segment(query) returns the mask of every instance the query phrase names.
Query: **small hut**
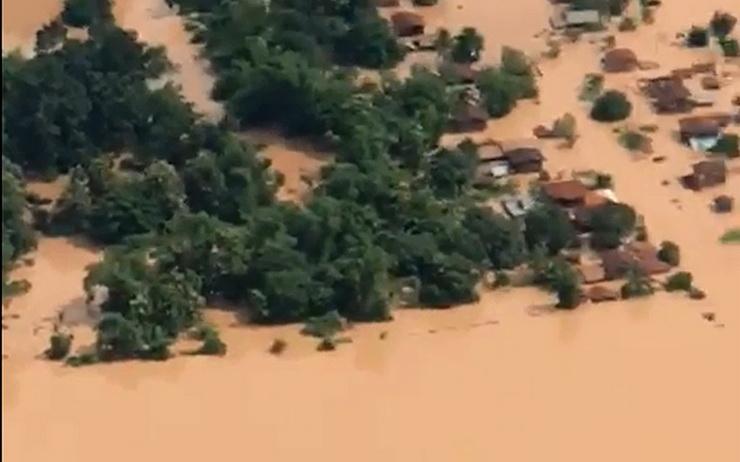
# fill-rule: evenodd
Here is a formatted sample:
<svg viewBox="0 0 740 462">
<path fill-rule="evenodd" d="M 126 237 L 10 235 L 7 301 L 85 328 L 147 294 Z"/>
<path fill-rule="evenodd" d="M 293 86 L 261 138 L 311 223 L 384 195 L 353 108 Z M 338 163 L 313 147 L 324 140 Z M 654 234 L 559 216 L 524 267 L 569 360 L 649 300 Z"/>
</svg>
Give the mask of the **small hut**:
<svg viewBox="0 0 740 462">
<path fill-rule="evenodd" d="M 688 117 L 679 120 L 679 131 L 682 142 L 689 144 L 691 139 L 716 139 L 720 136 L 722 127 L 721 122 L 712 117 L 699 116 L 695 117 Z"/>
<path fill-rule="evenodd" d="M 691 93 L 683 83 L 681 78 L 670 76 L 646 80 L 642 84 L 641 89 L 650 99 L 655 110 L 659 113 L 682 113 L 691 111 L 693 107 L 691 99 Z"/>
<path fill-rule="evenodd" d="M 392 27 L 396 35 L 400 37 L 407 37 L 423 35 L 425 31 L 425 26 L 424 19 L 418 14 L 406 11 L 395 12 L 391 17 L 391 21 Z"/>
<path fill-rule="evenodd" d="M 630 72 L 634 70 L 638 67 L 638 60 L 636 55 L 632 50 L 625 48 L 616 48 L 606 52 L 601 61 L 602 68 L 606 72 L 611 73 Z"/>
<path fill-rule="evenodd" d="M 465 103 L 458 106 L 453 112 L 449 125 L 450 130 L 457 133 L 461 133 L 475 131 L 483 131 L 487 126 L 489 115 L 485 108 L 474 104 Z"/>
<path fill-rule="evenodd" d="M 544 195 L 554 202 L 566 207 L 577 207 L 583 205 L 585 197 L 589 194 L 589 190 L 584 184 L 577 180 L 567 180 L 547 183 L 542 186 L 542 191 Z"/>
<path fill-rule="evenodd" d="M 717 213 L 730 213 L 734 208 L 734 200 L 731 196 L 725 195 L 721 195 L 714 198 L 712 205 L 713 210 Z"/>
<path fill-rule="evenodd" d="M 725 183 L 727 175 L 727 166 L 723 160 L 720 159 L 716 160 L 707 160 L 696 163 L 692 167 L 693 172 L 683 177 L 682 181 L 685 187 L 694 190 L 700 190 L 709 187 L 720 185 Z"/>
<path fill-rule="evenodd" d="M 541 172 L 543 165 L 544 157 L 540 150 L 536 148 L 530 148 L 525 147 L 521 148 L 517 148 L 506 152 L 502 155 L 508 164 L 511 171 L 515 173 L 532 173 Z"/>
</svg>

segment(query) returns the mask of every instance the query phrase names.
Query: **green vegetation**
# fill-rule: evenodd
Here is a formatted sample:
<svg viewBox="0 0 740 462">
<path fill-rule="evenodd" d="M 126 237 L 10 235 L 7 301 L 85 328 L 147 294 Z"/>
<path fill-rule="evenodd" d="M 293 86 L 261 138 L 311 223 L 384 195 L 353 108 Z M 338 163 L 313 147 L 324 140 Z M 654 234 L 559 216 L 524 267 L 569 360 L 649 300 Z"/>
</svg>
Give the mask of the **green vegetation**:
<svg viewBox="0 0 740 462">
<path fill-rule="evenodd" d="M 604 78 L 603 74 L 593 73 L 588 73 L 584 78 L 584 80 L 581 86 L 581 90 L 579 98 L 584 101 L 593 101 L 600 96 L 603 90 Z"/>
<path fill-rule="evenodd" d="M 556 307 L 562 309 L 573 309 L 580 305 L 582 298 L 582 292 L 577 274 L 570 264 L 561 258 L 551 258 L 534 264 L 535 276 L 535 281 L 544 288 L 556 294 L 558 300 Z"/>
<path fill-rule="evenodd" d="M 591 111 L 591 118 L 597 121 L 604 122 L 613 122 L 626 119 L 631 113 L 632 109 L 632 105 L 629 101 L 624 93 L 615 90 L 611 90 L 604 93 L 596 99 Z"/>
<path fill-rule="evenodd" d="M 228 126 L 277 126 L 287 134 L 309 135 L 326 143 L 336 155 L 335 162 L 323 169 L 310 198 L 300 206 L 275 200 L 281 180 L 258 155 L 257 149 L 220 127 L 205 123 L 173 86 L 150 90 L 146 80 L 160 76 L 168 65 L 161 50 L 147 47 L 109 20 L 106 0 L 74 3 L 88 13 L 90 40 L 70 40 L 57 22 L 50 26 L 37 55 L 28 61 L 14 55 L 3 59 L 3 270 L 34 245 L 20 174 L 51 177 L 69 172 L 69 187 L 39 225 L 47 233 L 82 234 L 107 247 L 103 260 L 90 269 L 84 285 L 90 296 L 106 288 L 95 351 L 67 359 L 71 365 L 133 358 L 159 360 L 167 358 L 175 338 L 200 322 L 200 309 L 208 298 L 233 302 L 255 323 L 288 323 L 337 316 L 352 321 L 389 321 L 392 283 L 412 280 L 421 306 L 443 308 L 475 301 L 481 275 L 527 263 L 541 244 L 553 255 L 573 242 L 574 234 L 566 214 L 548 203 L 528 213 L 526 234 L 519 224 L 480 206 L 473 185 L 478 154 L 468 145 L 434 151 L 460 96 L 430 71 L 417 70 L 406 80 L 385 79 L 378 85 L 356 86 L 350 66 L 388 67 L 400 59 L 400 47 L 368 1 L 316 2 L 273 0 L 268 11 L 263 4 L 250 2 L 177 0 L 185 13 L 199 13 L 198 39 L 218 76 L 214 96 L 225 103 Z M 484 71 L 479 83 L 487 107 L 501 106 L 497 116 L 509 111 L 517 99 L 537 96 L 536 80 L 525 54 L 505 47 L 500 67 Z M 202 354 L 223 354 L 224 344 L 215 332 L 203 337 Z M 573 286 L 566 277 L 556 288 L 564 307 L 574 305 Z"/>
<path fill-rule="evenodd" d="M 660 260 L 673 266 L 678 266 L 681 260 L 680 255 L 680 249 L 678 245 L 673 242 L 669 241 L 665 241 L 661 243 L 657 256 Z"/>
<path fill-rule="evenodd" d="M 502 48 L 501 66 L 494 68 L 488 68 L 481 71 L 478 76 L 477 85 L 483 97 L 483 102 L 490 116 L 495 118 L 502 117 L 511 112 L 519 99 L 535 98 L 538 93 L 535 76 L 529 61 L 523 52 L 507 47 Z"/>
<path fill-rule="evenodd" d="M 226 344 L 221 340 L 218 331 L 214 328 L 208 325 L 203 325 L 199 332 L 202 343 L 199 349 L 194 352 L 194 354 L 216 356 L 222 356 L 226 354 L 227 348 Z"/>
<path fill-rule="evenodd" d="M 419 6 L 432 6 L 437 4 L 439 0 L 413 0 L 413 4 Z"/>
<path fill-rule="evenodd" d="M 713 35 L 721 39 L 724 39 L 731 34 L 737 22 L 737 18 L 730 13 L 719 11 L 715 11 L 710 21 L 710 25 L 709 29 Z"/>
<path fill-rule="evenodd" d="M 50 344 L 45 353 L 48 359 L 53 360 L 61 360 L 68 356 L 72 343 L 72 336 L 66 333 L 55 331 L 50 338 Z"/>
<path fill-rule="evenodd" d="M 709 149 L 710 152 L 724 155 L 730 158 L 740 157 L 740 136 L 732 133 L 727 133 L 722 135 L 714 146 Z"/>
<path fill-rule="evenodd" d="M 633 231 L 637 220 L 637 216 L 633 208 L 625 204 L 612 202 L 592 208 L 588 216 L 589 226 L 592 230 L 591 241 L 591 245 L 597 249 L 608 249 L 618 247 L 621 243 L 623 238 Z"/>
<path fill-rule="evenodd" d="M 737 39 L 731 38 L 725 38 L 719 41 L 721 47 L 723 51 L 724 56 L 729 57 L 736 57 L 740 56 L 740 44 Z"/>
<path fill-rule="evenodd" d="M 665 289 L 669 292 L 679 291 L 683 291 L 690 292 L 693 286 L 693 277 L 691 273 L 681 271 L 683 272 L 678 272 L 670 276 L 667 280 L 665 284 Z"/>
<path fill-rule="evenodd" d="M 484 38 L 476 29 L 469 27 L 464 27 L 460 33 L 453 38 L 451 50 L 451 57 L 455 62 L 462 63 L 471 63 L 479 61 L 484 45 Z"/>
<path fill-rule="evenodd" d="M 11 282 L 8 277 L 8 273 L 19 258 L 35 247 L 35 237 L 32 229 L 26 218 L 28 206 L 23 190 L 22 181 L 20 177 L 20 169 L 3 157 L 2 174 L 2 300 L 20 292 L 24 285 L 21 281 Z M 3 132 L 3 153 L 6 149 L 6 139 L 5 132 Z"/>
<path fill-rule="evenodd" d="M 687 34 L 686 39 L 687 46 L 697 48 L 702 47 L 706 47 L 709 42 L 709 34 L 706 28 L 697 26 L 693 26 Z"/>
<path fill-rule="evenodd" d="M 653 294 L 654 290 L 650 280 L 645 274 L 636 269 L 631 269 L 628 273 L 626 282 L 621 288 L 621 295 L 624 299 L 644 297 Z"/>
<path fill-rule="evenodd" d="M 638 131 L 629 129 L 625 129 L 620 131 L 618 138 L 619 143 L 626 149 L 630 151 L 635 151 L 646 152 L 650 150 L 652 142 L 650 137 Z"/>
<path fill-rule="evenodd" d="M 732 228 L 725 232 L 720 238 L 720 242 L 724 244 L 740 244 L 740 228 Z"/>
</svg>

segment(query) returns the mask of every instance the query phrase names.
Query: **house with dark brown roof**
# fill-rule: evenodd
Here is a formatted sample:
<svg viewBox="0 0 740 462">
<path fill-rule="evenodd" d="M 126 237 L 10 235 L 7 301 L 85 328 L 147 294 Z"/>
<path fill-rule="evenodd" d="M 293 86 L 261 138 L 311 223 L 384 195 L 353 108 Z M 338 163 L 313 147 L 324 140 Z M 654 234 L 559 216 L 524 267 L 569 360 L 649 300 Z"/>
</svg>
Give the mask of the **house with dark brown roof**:
<svg viewBox="0 0 740 462">
<path fill-rule="evenodd" d="M 715 117 L 707 116 L 698 116 L 694 117 L 690 117 L 679 119 L 679 133 L 682 142 L 689 143 L 692 138 L 717 138 L 720 136 L 722 127 L 721 120 L 719 120 Z"/>
<path fill-rule="evenodd" d="M 412 36 L 423 35 L 425 31 L 425 25 L 423 17 L 415 13 L 404 11 L 394 13 L 391 17 L 391 22 L 393 30 L 398 37 L 408 37 Z"/>
<path fill-rule="evenodd" d="M 707 160 L 696 163 L 692 167 L 693 173 L 682 177 L 682 182 L 687 189 L 700 190 L 709 187 L 720 185 L 725 183 L 727 175 L 727 167 L 724 160 L 719 159 L 715 160 Z"/>
<path fill-rule="evenodd" d="M 602 58 L 601 63 L 602 67 L 605 72 L 611 73 L 630 72 L 634 70 L 638 67 L 638 60 L 636 55 L 632 50 L 625 48 L 616 48 L 606 52 Z"/>
<path fill-rule="evenodd" d="M 691 100 L 691 93 L 683 83 L 681 78 L 673 76 L 665 76 L 651 79 L 641 82 L 641 88 L 643 92 L 650 100 L 656 112 L 661 113 L 679 113 L 690 112 L 693 108 L 693 104 Z"/>
<path fill-rule="evenodd" d="M 542 185 L 542 191 L 545 196 L 554 202 L 566 207 L 577 207 L 583 205 L 585 198 L 590 191 L 584 184 L 577 180 L 567 180 L 563 181 L 559 181 L 546 183 Z"/>
<path fill-rule="evenodd" d="M 459 133 L 484 130 L 487 126 L 489 115 L 485 109 L 479 105 L 467 103 L 462 103 L 453 112 L 449 124 L 449 129 L 454 132 Z"/>
<path fill-rule="evenodd" d="M 619 279 L 625 277 L 631 269 L 635 269 L 647 275 L 651 275 L 662 274 L 670 271 L 671 267 L 670 265 L 660 260 L 657 256 L 657 251 L 651 245 L 652 251 L 646 247 L 634 247 L 629 245 L 622 249 L 613 249 L 604 251 L 600 253 L 606 279 L 611 280 Z"/>
<path fill-rule="evenodd" d="M 523 147 L 514 149 L 504 152 L 503 157 L 509 165 L 510 170 L 514 173 L 536 173 L 541 171 L 542 169 L 545 158 L 539 149 L 531 147 L 529 148 Z"/>
<path fill-rule="evenodd" d="M 388 7 L 399 7 L 400 5 L 400 0 L 374 0 L 374 5 L 381 8 Z"/>
</svg>

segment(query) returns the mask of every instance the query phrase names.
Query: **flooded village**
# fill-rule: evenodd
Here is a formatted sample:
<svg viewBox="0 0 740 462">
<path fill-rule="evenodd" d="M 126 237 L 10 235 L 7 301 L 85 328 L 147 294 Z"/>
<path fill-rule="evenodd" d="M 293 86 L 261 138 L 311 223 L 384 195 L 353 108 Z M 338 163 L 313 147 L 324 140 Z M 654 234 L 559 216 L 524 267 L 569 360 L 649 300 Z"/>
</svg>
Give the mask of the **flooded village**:
<svg viewBox="0 0 740 462">
<path fill-rule="evenodd" d="M 300 325 L 260 326 L 243 323 L 234 312 L 215 305 L 204 310 L 204 318 L 217 327 L 229 351 L 222 357 L 176 357 L 163 362 L 123 361 L 76 368 L 47 360 L 43 354 L 60 320 L 80 345 L 96 341 L 83 283 L 90 265 L 103 259 L 103 250 L 81 239 L 43 236 L 10 274 L 31 284 L 27 293 L 14 297 L 3 310 L 3 458 L 20 461 L 65 460 L 200 459 L 282 461 L 286 460 L 429 461 L 547 460 L 732 461 L 740 460 L 740 246 L 721 241 L 740 227 L 740 57 L 725 57 L 724 44 L 706 30 L 716 12 L 740 13 L 733 0 L 629 2 L 620 16 L 549 0 L 518 1 L 441 0 L 430 6 L 408 0 L 374 2 L 408 51 L 394 72 L 403 78 L 422 65 L 445 77 L 449 92 L 460 96 L 438 146 L 428 156 L 468 150 L 475 151 L 474 182 L 488 208 L 521 224 L 541 200 L 555 207 L 550 217 L 564 217 L 577 234 L 577 243 L 559 253 L 580 284 L 574 309 L 556 309 L 556 294 L 530 285 L 531 269 L 517 268 L 485 275 L 477 301 L 449 309 L 394 308 L 390 323 L 353 323 L 346 333 L 352 341 L 328 352 L 316 352 L 316 340 L 301 334 Z M 211 97 L 217 79 L 185 18 L 163 0 L 115 0 L 114 20 L 150 45 L 163 46 L 174 68 L 162 78 L 179 86 L 184 98 L 208 120 L 222 121 L 226 110 Z M 248 128 L 239 134 L 256 144 L 282 178 L 277 198 L 301 205 L 335 155 L 330 148 L 303 137 L 288 138 L 275 130 Z M 477 85 L 480 74 L 502 62 L 505 46 L 523 50 L 536 76 L 537 94 L 517 101 L 509 114 L 496 118 Z M 7 0 L 3 4 L 3 49 L 32 53 L 36 30 L 62 11 L 61 0 L 25 3 Z M 437 51 L 440 27 L 453 35 L 473 26 L 485 41 L 480 58 L 470 63 L 448 62 Z M 25 187 L 39 197 L 56 201 L 71 179 L 65 174 L 53 182 L 31 181 Z M 595 108 L 611 96 L 620 101 L 601 112 Z M 284 353 L 269 354 L 277 339 L 284 343 Z M 389 71 L 360 71 L 371 80 Z M 624 97 L 630 109 L 612 114 Z M 631 222 L 623 232 L 616 220 Z"/>
</svg>

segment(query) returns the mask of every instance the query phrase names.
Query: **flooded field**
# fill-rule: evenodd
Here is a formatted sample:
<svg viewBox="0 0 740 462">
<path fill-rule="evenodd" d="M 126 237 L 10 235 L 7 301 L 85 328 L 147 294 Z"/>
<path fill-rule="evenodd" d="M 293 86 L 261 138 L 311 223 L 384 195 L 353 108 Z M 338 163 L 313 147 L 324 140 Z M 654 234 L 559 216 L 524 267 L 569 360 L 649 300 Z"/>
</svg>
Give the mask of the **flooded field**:
<svg viewBox="0 0 740 462">
<path fill-rule="evenodd" d="M 228 312 L 210 310 L 207 315 L 220 327 L 230 352 L 223 358 L 180 358 L 163 363 L 129 363 L 70 369 L 36 358 L 46 345 L 49 326 L 59 310 L 79 312 L 85 266 L 99 258 L 95 252 L 61 239 L 42 240 L 33 266 L 20 268 L 16 277 L 29 279 L 33 290 L 11 304 L 3 337 L 3 457 L 11 461 L 175 460 L 268 461 L 316 460 L 466 462 L 509 460 L 518 462 L 565 461 L 735 462 L 740 459 L 740 289 L 740 246 L 721 246 L 717 239 L 724 230 L 740 224 L 739 214 L 716 215 L 707 206 L 721 192 L 740 198 L 740 175 L 734 173 L 724 186 L 697 193 L 682 189 L 677 181 L 700 156 L 674 141 L 677 116 L 655 116 L 635 89 L 637 73 L 608 76 L 605 87 L 625 90 L 636 107 L 629 123 L 659 125 L 653 137 L 654 154 L 667 157 L 659 164 L 619 147 L 611 127 L 588 120 L 588 109 L 577 97 L 584 73 L 598 71 L 599 48 L 585 40 L 564 47 L 560 59 L 541 62 L 540 101 L 523 103 L 508 117 L 491 123 L 482 137 L 517 138 L 529 136 L 533 127 L 570 111 L 577 118 L 580 137 L 573 150 L 543 143 L 547 169 L 553 173 L 592 168 L 613 174 L 617 195 L 645 215 L 652 241 L 673 240 L 681 246 L 683 264 L 709 296 L 700 302 L 664 292 L 646 300 L 584 306 L 572 312 L 552 312 L 542 308 L 552 304 L 550 296 L 534 289 L 513 289 L 485 294 L 479 304 L 448 311 L 396 311 L 394 322 L 357 326 L 350 332 L 354 342 L 330 353 L 316 353 L 314 342 L 299 335 L 297 327 L 261 328 L 239 326 Z M 547 26 L 545 0 L 517 2 L 444 0 L 428 12 L 453 31 L 456 24 L 474 25 L 485 34 L 487 45 L 507 43 L 526 48 L 533 34 Z M 657 12 L 657 23 L 617 37 L 617 45 L 633 48 L 641 59 L 657 62 L 665 71 L 709 59 L 708 51 L 689 51 L 670 44 L 676 32 L 708 19 L 716 8 L 731 10 L 735 0 L 705 0 L 701 2 L 666 2 Z M 273 140 L 274 147 L 264 152 L 286 176 L 286 193 L 300 190 L 300 175 L 319 164 L 303 165 L 284 154 L 301 146 L 283 146 Z M 717 93 L 717 110 L 728 109 L 730 96 L 740 92 L 740 66 L 726 63 L 727 85 Z M 279 358 L 265 353 L 274 338 L 285 338 L 289 347 Z M 715 322 L 703 320 L 702 312 L 715 312 Z M 165 35 L 153 27 L 151 41 Z"/>
</svg>

